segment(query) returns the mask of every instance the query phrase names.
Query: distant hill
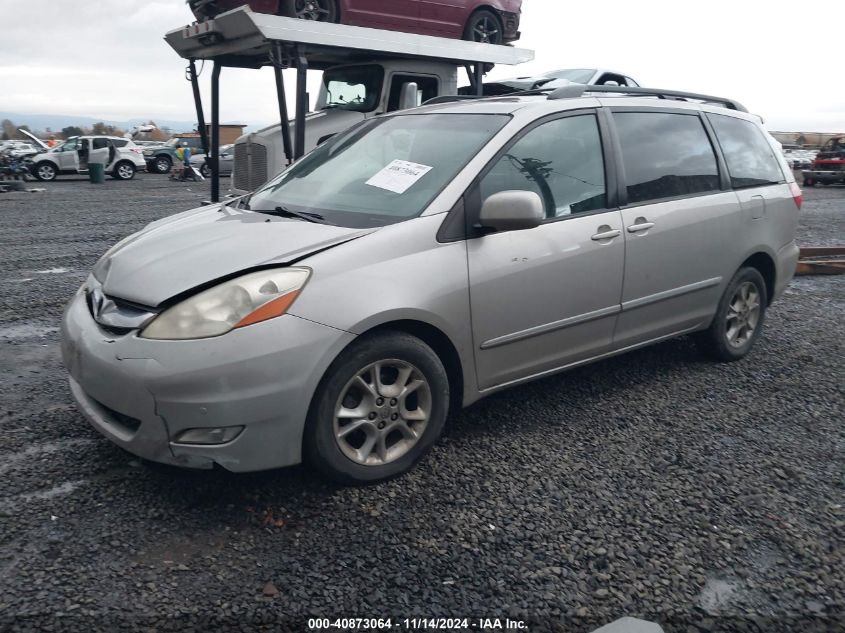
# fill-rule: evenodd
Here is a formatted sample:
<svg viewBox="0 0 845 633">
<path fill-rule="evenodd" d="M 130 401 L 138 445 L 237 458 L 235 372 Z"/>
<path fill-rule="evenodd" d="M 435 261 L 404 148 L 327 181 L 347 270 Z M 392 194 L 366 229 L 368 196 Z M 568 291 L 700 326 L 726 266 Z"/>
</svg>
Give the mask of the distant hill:
<svg viewBox="0 0 845 633">
<path fill-rule="evenodd" d="M 53 132 L 59 132 L 63 128 L 69 126 L 90 127 L 95 123 L 102 122 L 108 125 L 112 125 L 127 131 L 136 125 L 147 123 L 149 119 L 110 120 L 83 116 L 55 114 L 28 114 L 12 112 L 0 112 L 0 119 L 8 119 L 18 126 L 27 125 L 30 129 L 42 131 L 49 127 Z M 158 126 L 168 128 L 174 133 L 189 132 L 195 129 L 196 123 L 192 121 L 159 119 L 152 117 Z"/>
</svg>

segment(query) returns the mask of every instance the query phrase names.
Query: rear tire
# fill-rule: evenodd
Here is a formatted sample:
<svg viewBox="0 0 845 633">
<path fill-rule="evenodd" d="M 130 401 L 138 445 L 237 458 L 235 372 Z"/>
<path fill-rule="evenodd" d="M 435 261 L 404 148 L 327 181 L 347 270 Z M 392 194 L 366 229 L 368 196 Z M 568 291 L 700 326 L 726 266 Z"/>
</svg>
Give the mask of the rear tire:
<svg viewBox="0 0 845 633">
<path fill-rule="evenodd" d="M 761 334 L 764 324 L 768 298 L 766 284 L 761 274 L 756 268 L 744 267 L 735 274 L 721 298 L 713 321 L 708 329 L 693 336 L 701 352 L 712 359 L 722 362 L 731 362 L 739 360 L 748 354 Z"/>
<path fill-rule="evenodd" d="M 280 4 L 279 14 L 283 16 L 316 21 L 335 23 L 339 22 L 339 14 L 338 5 L 336 0 L 282 0 Z"/>
<path fill-rule="evenodd" d="M 471 15 L 465 27 L 464 34 L 464 39 L 470 41 L 500 45 L 504 43 L 504 26 L 500 18 L 495 13 L 488 9 L 479 9 Z"/>
<path fill-rule="evenodd" d="M 114 168 L 112 172 L 112 177 L 119 180 L 130 180 L 135 177 L 136 169 L 135 165 L 128 161 L 120 161 Z"/>
<path fill-rule="evenodd" d="M 329 478 L 345 484 L 366 484 L 395 477 L 411 469 L 429 450 L 441 433 L 448 413 L 450 398 L 448 377 L 443 365 L 434 351 L 420 339 L 401 332 L 386 332 L 361 338 L 340 354 L 323 377 L 313 399 L 304 434 L 304 453 L 306 460 Z"/>
<path fill-rule="evenodd" d="M 808 178 L 803 180 L 803 186 L 808 187 L 814 187 L 816 183 L 812 178 Z"/>
</svg>

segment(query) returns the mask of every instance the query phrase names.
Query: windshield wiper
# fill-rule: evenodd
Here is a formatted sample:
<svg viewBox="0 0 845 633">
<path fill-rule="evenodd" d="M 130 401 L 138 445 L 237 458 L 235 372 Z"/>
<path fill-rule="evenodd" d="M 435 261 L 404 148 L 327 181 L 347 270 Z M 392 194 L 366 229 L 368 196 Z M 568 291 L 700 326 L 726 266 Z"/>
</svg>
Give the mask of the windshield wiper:
<svg viewBox="0 0 845 633">
<path fill-rule="evenodd" d="M 321 224 L 329 224 L 322 215 L 315 213 L 295 211 L 282 206 L 278 206 L 271 210 L 254 210 L 255 212 L 286 217 L 291 217 L 301 219 L 309 222 Z"/>
</svg>

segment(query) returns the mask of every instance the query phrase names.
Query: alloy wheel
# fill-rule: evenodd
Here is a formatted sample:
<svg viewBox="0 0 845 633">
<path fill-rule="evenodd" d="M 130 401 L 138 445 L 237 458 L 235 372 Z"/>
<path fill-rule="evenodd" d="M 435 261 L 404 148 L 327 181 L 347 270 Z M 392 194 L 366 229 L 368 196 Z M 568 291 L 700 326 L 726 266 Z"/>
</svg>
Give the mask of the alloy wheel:
<svg viewBox="0 0 845 633">
<path fill-rule="evenodd" d="M 379 466 L 396 461 L 411 450 L 423 436 L 432 412 L 432 391 L 427 379 L 417 367 L 405 361 L 394 359 L 387 359 L 370 364 L 358 372 L 344 387 L 335 407 L 334 436 L 339 448 L 346 457 L 358 464 L 369 466 Z"/>
<path fill-rule="evenodd" d="M 329 21 L 331 13 L 329 5 L 330 0 L 296 0 L 295 7 L 295 14 L 297 18 L 302 19 L 318 21 Z"/>
<path fill-rule="evenodd" d="M 160 158 L 155 161 L 156 168 L 159 173 L 165 173 L 170 170 L 171 166 L 170 161 L 164 158 Z"/>
<path fill-rule="evenodd" d="M 38 165 L 36 172 L 39 179 L 47 181 L 55 179 L 56 174 L 56 170 L 50 165 L 48 164 Z"/>
<path fill-rule="evenodd" d="M 755 332 L 760 318 L 761 308 L 760 294 L 754 282 L 746 281 L 738 286 L 728 306 L 725 326 L 725 333 L 728 343 L 735 348 L 742 347 L 751 339 Z"/>
<path fill-rule="evenodd" d="M 117 171 L 119 178 L 124 179 L 131 179 L 134 174 L 134 169 L 130 165 L 126 164 L 122 164 L 118 166 Z"/>
<path fill-rule="evenodd" d="M 498 37 L 499 33 L 498 25 L 489 16 L 482 16 L 475 24 L 472 31 L 474 41 L 482 43 L 497 43 L 499 39 Z"/>
</svg>

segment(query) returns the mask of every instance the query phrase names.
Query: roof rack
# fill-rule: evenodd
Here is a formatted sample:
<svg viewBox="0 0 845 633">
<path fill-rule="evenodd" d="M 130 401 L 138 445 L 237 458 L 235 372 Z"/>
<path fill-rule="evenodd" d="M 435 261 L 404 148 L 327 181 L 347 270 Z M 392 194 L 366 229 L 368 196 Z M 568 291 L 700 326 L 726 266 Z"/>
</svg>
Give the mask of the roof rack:
<svg viewBox="0 0 845 633">
<path fill-rule="evenodd" d="M 576 98 L 580 97 L 587 93 L 608 93 L 638 96 L 649 96 L 661 99 L 682 100 L 682 101 L 693 100 L 709 103 L 719 104 L 729 109 L 744 112 L 749 112 L 741 103 L 732 100 L 715 96 L 669 90 L 635 87 L 600 85 L 586 85 L 573 83 L 556 89 L 552 89 L 547 98 L 553 100 Z M 545 94 L 546 90 L 541 89 L 529 92 L 532 94 Z"/>
</svg>

